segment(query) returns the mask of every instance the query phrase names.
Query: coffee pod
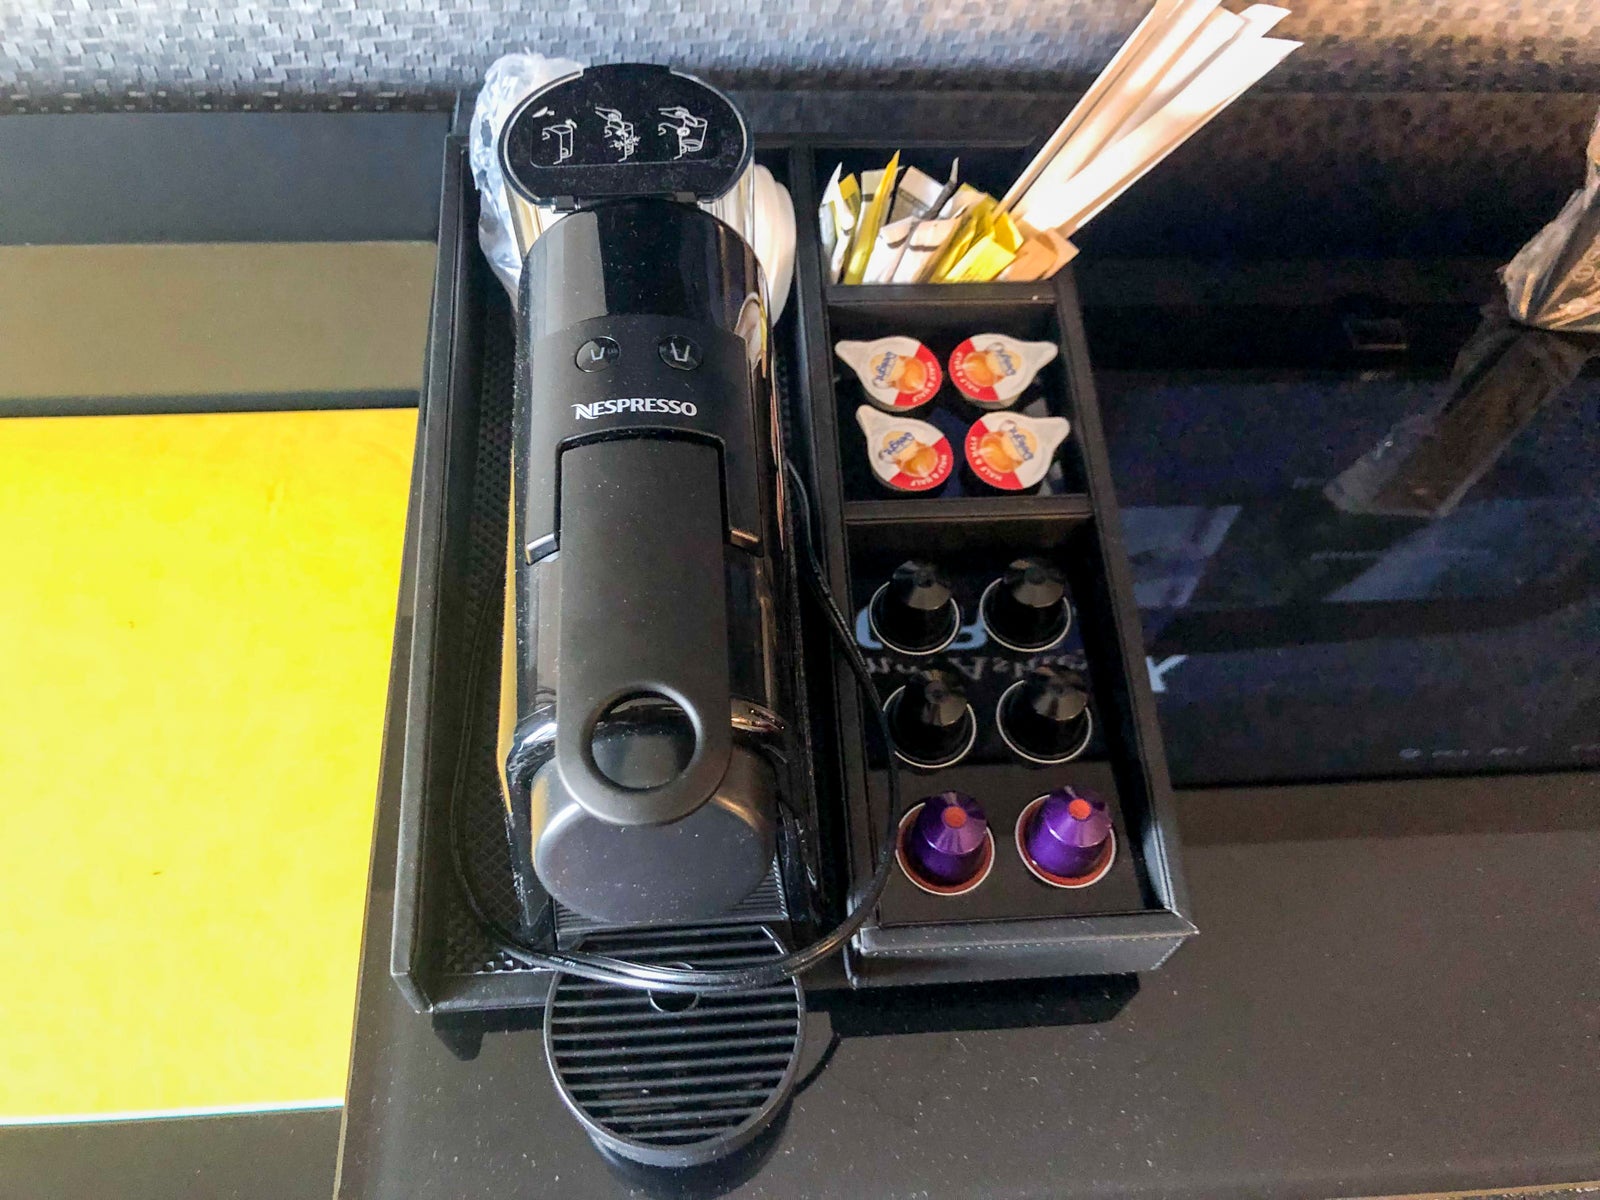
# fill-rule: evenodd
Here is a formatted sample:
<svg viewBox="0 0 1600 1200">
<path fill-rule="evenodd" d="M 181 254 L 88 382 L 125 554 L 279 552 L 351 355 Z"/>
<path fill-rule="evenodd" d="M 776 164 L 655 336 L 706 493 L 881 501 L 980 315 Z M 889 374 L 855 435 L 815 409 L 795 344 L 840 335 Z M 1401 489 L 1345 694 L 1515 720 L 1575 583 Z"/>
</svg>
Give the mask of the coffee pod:
<svg viewBox="0 0 1600 1200">
<path fill-rule="evenodd" d="M 889 580 L 876 591 L 868 607 L 869 625 L 878 640 L 890 649 L 912 655 L 925 655 L 941 650 L 953 641 L 960 627 L 960 610 L 954 599 L 949 581 L 937 565 L 923 560 L 909 560 L 896 567 Z"/>
<path fill-rule="evenodd" d="M 976 737 L 976 719 L 958 676 L 948 669 L 928 668 L 917 672 L 888 698 L 885 708 L 896 751 L 902 759 L 915 766 L 934 768 L 952 765 L 969 751 Z"/>
<path fill-rule="evenodd" d="M 957 791 L 946 791 L 926 798 L 908 814 L 900 826 L 898 856 L 903 870 L 920 888 L 942 894 L 954 894 L 975 888 L 987 874 L 993 862 L 993 842 L 984 810 L 973 797 Z"/>
<path fill-rule="evenodd" d="M 959 344 L 949 358 L 950 378 L 964 398 L 981 407 L 998 409 L 1009 407 L 1033 381 L 1040 369 L 1058 356 L 1058 347 L 1052 342 L 1027 342 L 996 333 L 986 333 L 973 336 Z"/>
<path fill-rule="evenodd" d="M 987 413 L 972 424 L 965 440 L 965 453 L 970 467 L 981 480 L 996 488 L 1013 491 L 1034 487 L 1043 479 L 1051 464 L 1056 450 L 1068 435 L 1070 424 L 1064 417 L 1036 418 L 1014 413 Z"/>
<path fill-rule="evenodd" d="M 1063 638 L 1070 625 L 1071 611 L 1063 572 L 1048 562 L 1035 558 L 1021 558 L 1010 563 L 1003 575 L 986 587 L 980 605 L 981 616 L 992 638 L 1006 648 L 1023 652 L 1040 651 L 1053 646 Z"/>
<path fill-rule="evenodd" d="M 943 381 L 938 359 L 916 339 L 902 336 L 892 336 L 869 341 L 839 341 L 835 347 L 836 355 L 853 369 L 871 403 L 891 412 L 906 412 L 920 407 L 932 399 Z"/>
<path fill-rule="evenodd" d="M 1020 756 L 1036 763 L 1051 764 L 1068 761 L 1082 753 L 1089 741 L 1092 722 L 1088 692 L 1083 678 L 1078 672 L 1055 666 L 1039 666 L 1004 692 L 997 706 L 996 721 L 1003 740 Z"/>
<path fill-rule="evenodd" d="M 954 466 L 954 453 L 947 438 L 932 424 L 913 418 L 888 414 L 864 405 L 856 409 L 856 418 L 865 436 L 868 456 L 873 472 L 883 484 L 898 491 L 920 492 L 939 487 L 949 478 Z"/>
<path fill-rule="evenodd" d="M 1032 802 L 1018 819 L 1017 832 L 1019 849 L 1030 872 L 1043 881 L 1059 887 L 1072 888 L 1088 886 L 1102 878 L 1109 869 L 1115 853 L 1115 839 L 1112 821 L 1105 802 L 1090 793 L 1063 786 Z"/>
</svg>

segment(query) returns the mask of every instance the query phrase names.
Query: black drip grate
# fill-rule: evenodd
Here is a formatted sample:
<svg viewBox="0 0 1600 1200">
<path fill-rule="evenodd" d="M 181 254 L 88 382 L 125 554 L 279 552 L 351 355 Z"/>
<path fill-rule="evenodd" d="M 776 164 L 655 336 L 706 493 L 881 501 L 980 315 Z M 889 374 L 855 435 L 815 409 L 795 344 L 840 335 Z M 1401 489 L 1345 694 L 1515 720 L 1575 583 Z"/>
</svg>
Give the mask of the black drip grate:
<svg viewBox="0 0 1600 1200">
<path fill-rule="evenodd" d="M 545 1017 L 546 1047 L 555 1082 L 565 1102 L 597 1143 L 627 1158 L 657 1166 L 685 1166 L 705 1162 L 735 1150 L 765 1128 L 793 1086 L 800 1051 L 804 1011 L 803 991 L 795 980 L 740 994 L 696 996 L 651 993 L 558 975 L 552 981 Z M 640 962 L 722 968 L 767 961 L 783 953 L 777 939 L 764 927 L 692 928 L 597 935 L 587 940 L 584 948 Z"/>
</svg>

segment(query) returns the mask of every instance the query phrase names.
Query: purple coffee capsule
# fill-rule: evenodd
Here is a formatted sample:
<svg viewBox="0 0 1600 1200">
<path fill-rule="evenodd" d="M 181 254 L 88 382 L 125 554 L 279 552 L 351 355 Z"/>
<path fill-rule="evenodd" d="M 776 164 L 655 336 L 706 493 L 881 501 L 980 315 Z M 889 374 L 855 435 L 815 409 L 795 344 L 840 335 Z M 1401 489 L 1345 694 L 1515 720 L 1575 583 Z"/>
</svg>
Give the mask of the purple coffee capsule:
<svg viewBox="0 0 1600 1200">
<path fill-rule="evenodd" d="M 931 891 L 964 891 L 980 882 L 992 862 L 993 852 L 986 814 L 975 799 L 961 792 L 947 791 L 926 798 L 901 826 L 901 863 L 915 883 Z"/>
<path fill-rule="evenodd" d="M 1096 880 L 1109 868 L 1113 850 L 1113 825 L 1105 802 L 1089 793 L 1063 786 L 1034 801 L 1024 812 L 1018 823 L 1019 842 L 1025 861 L 1035 875 L 1056 886 L 1083 886 Z"/>
</svg>

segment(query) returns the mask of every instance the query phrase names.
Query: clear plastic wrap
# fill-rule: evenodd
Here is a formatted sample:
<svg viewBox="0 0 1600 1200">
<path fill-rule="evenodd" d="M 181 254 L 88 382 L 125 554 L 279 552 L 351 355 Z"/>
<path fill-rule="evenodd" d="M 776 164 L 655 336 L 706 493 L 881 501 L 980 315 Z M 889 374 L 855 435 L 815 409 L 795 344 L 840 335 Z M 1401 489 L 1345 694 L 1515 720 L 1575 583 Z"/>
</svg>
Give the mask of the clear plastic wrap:
<svg viewBox="0 0 1600 1200">
<path fill-rule="evenodd" d="M 1347 514 L 1434 519 L 1449 515 L 1533 418 L 1568 387 L 1600 347 L 1600 249 L 1600 121 L 1598 117 L 1587 148 L 1588 166 L 1585 186 L 1572 195 L 1556 218 L 1541 229 L 1500 272 L 1505 294 L 1484 307 L 1482 322 L 1457 356 L 1445 397 L 1427 411 L 1409 416 L 1391 428 L 1382 441 L 1330 481 L 1323 494 L 1337 508 Z"/>
<path fill-rule="evenodd" d="M 776 322 L 784 310 L 792 282 L 796 232 L 793 204 L 787 189 L 775 179 L 766 167 L 753 163 L 732 189 L 717 200 L 701 206 L 736 230 L 753 247 L 767 281 L 771 321 Z"/>
<path fill-rule="evenodd" d="M 1587 149 L 1587 175 L 1584 187 L 1573 193 L 1557 217 L 1532 238 L 1501 271 L 1510 313 L 1518 323 L 1555 331 L 1600 333 L 1600 116 L 1598 116 Z"/>
<path fill-rule="evenodd" d="M 505 186 L 498 155 L 499 134 L 508 116 L 523 98 L 538 88 L 582 69 L 581 65 L 571 60 L 546 58 L 542 55 L 513 53 L 502 56 L 489 67 L 474 106 L 469 135 L 469 162 L 480 197 L 479 238 L 483 253 L 515 305 L 524 251 L 517 238 L 511 204 L 520 201 Z M 556 215 L 545 211 L 533 219 L 548 224 Z"/>
<path fill-rule="evenodd" d="M 1406 418 L 1394 426 L 1380 443 L 1332 480 L 1323 491 L 1328 500 L 1345 513 L 1438 519 L 1453 512 L 1476 482 L 1495 464 L 1515 436 L 1575 379 L 1596 349 L 1594 337 L 1529 328 L 1513 321 L 1501 302 L 1487 304 L 1479 327 L 1459 352 L 1444 397 L 1429 410 Z"/>
</svg>

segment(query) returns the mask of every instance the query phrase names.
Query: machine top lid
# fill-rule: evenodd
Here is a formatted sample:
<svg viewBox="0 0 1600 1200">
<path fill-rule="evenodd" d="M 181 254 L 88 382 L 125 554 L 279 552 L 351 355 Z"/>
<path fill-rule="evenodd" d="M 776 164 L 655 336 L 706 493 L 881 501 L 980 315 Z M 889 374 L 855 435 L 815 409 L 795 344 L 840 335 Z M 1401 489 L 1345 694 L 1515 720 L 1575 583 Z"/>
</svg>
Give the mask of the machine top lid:
<svg viewBox="0 0 1600 1200">
<path fill-rule="evenodd" d="M 659 65 L 616 64 L 589 68 L 554 82 L 528 96 L 507 119 L 500 138 L 501 165 L 507 180 L 520 195 L 535 203 L 567 209 L 609 199 L 646 196 L 666 197 L 689 203 L 715 199 L 729 190 L 749 166 L 752 145 L 742 116 L 726 96 L 700 80 Z"/>
</svg>

